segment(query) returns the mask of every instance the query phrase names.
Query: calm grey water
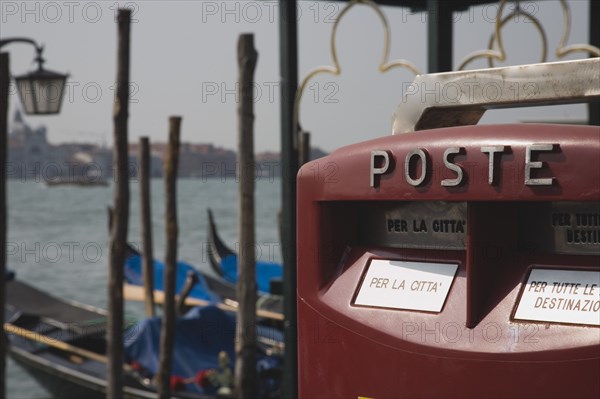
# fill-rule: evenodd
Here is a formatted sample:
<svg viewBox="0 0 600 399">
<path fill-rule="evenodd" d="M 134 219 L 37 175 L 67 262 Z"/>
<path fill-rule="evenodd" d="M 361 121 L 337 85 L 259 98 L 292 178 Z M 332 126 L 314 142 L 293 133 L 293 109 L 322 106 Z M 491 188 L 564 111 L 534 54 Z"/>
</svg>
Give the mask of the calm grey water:
<svg viewBox="0 0 600 399">
<path fill-rule="evenodd" d="M 42 183 L 32 181 L 8 180 L 9 227 L 8 238 L 8 267 L 16 271 L 18 278 L 55 296 L 106 308 L 108 243 L 106 209 L 112 202 L 112 187 L 86 188 L 62 186 L 49 188 Z M 178 179 L 178 209 L 179 231 L 178 259 L 187 261 L 201 270 L 209 270 L 206 253 L 207 208 L 212 208 L 222 238 L 234 249 L 237 238 L 237 183 L 232 176 L 224 180 Z M 256 215 L 257 257 L 262 260 L 281 261 L 277 224 L 277 213 L 280 207 L 280 179 L 264 178 L 256 181 Z M 49 394 L 9 358 L 7 370 L 7 397 L 11 399 L 51 398 Z M 162 179 L 153 179 L 152 184 L 153 225 L 155 257 L 162 259 L 164 252 L 164 204 Z M 129 241 L 135 243 L 140 241 L 138 182 L 131 182 Z M 127 317 L 140 318 L 143 312 L 142 304 L 128 303 L 126 307 Z"/>
</svg>

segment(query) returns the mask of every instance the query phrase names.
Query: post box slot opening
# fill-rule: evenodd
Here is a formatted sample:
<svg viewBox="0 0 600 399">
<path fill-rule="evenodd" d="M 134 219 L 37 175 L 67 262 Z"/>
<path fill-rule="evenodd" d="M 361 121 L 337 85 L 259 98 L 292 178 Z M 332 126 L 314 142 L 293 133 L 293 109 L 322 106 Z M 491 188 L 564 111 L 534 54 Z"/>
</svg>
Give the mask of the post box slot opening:
<svg viewBox="0 0 600 399">
<path fill-rule="evenodd" d="M 327 289 L 356 260 L 356 256 L 348 258 L 354 247 L 388 252 L 394 256 L 380 259 L 442 262 L 440 253 L 448 259 L 448 253 L 456 252 L 458 257 L 465 259 L 466 292 L 464 301 L 467 327 L 473 328 L 515 289 L 520 286 L 532 264 L 536 262 L 569 268 L 574 267 L 600 265 L 600 246 L 595 238 L 598 231 L 600 202 L 539 201 L 535 202 L 500 201 L 492 202 L 398 201 L 333 201 L 320 203 L 318 224 L 321 237 L 316 259 L 323 267 L 319 270 L 320 288 Z M 360 287 L 359 283 L 345 294 L 346 300 L 353 303 Z M 364 262 L 362 274 L 366 275 L 368 262 Z M 511 318 L 510 312 L 506 312 L 506 321 Z"/>
</svg>

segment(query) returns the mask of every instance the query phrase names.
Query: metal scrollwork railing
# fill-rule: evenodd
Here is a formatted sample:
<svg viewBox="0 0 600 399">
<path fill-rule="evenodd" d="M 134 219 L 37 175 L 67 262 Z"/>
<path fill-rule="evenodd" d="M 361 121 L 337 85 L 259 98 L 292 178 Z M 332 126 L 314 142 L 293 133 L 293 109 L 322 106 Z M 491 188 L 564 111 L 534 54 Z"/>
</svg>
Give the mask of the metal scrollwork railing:
<svg viewBox="0 0 600 399">
<path fill-rule="evenodd" d="M 464 70 L 467 65 L 476 60 L 482 58 L 487 58 L 489 67 L 494 67 L 493 61 L 506 61 L 506 56 L 501 33 L 502 29 L 512 18 L 521 16 L 530 21 L 539 33 L 542 39 L 542 49 L 541 62 L 547 62 L 548 43 L 545 31 L 539 20 L 531 13 L 523 9 L 518 0 L 513 11 L 503 17 L 507 0 L 502 0 L 499 5 L 496 17 L 495 28 L 488 43 L 488 49 L 480 50 L 474 52 L 465 57 L 456 70 Z M 557 58 L 562 58 L 569 54 L 576 52 L 586 52 L 593 56 L 600 57 L 600 49 L 594 46 L 587 44 L 581 44 L 567 45 L 571 27 L 570 9 L 566 0 L 560 0 L 563 13 L 563 31 L 560 42 L 555 52 Z M 497 43 L 497 50 L 494 48 Z"/>
<path fill-rule="evenodd" d="M 565 0 L 560 1 L 563 12 L 563 33 L 559 45 L 556 50 L 556 55 L 558 58 L 562 58 L 574 52 L 586 52 L 595 57 L 600 57 L 600 48 L 587 44 L 581 44 L 567 45 L 570 32 L 571 24 L 570 8 Z"/>
<path fill-rule="evenodd" d="M 367 6 L 374 10 L 378 16 L 384 28 L 384 50 L 381 61 L 379 65 L 379 72 L 384 73 L 394 68 L 400 67 L 408 69 L 416 75 L 421 73 L 414 64 L 409 61 L 402 59 L 398 59 L 389 61 L 390 43 L 390 31 L 387 19 L 377 4 L 371 0 L 352 0 L 340 13 L 336 19 L 333 26 L 330 41 L 330 46 L 333 65 L 321 66 L 310 71 L 303 79 L 297 89 L 294 107 L 294 117 L 295 125 L 300 127 L 300 103 L 305 89 L 309 81 L 319 74 L 326 73 L 339 76 L 342 70 L 338 59 L 336 44 L 336 37 L 338 25 L 344 16 L 349 12 L 351 8 L 359 4 Z"/>
</svg>

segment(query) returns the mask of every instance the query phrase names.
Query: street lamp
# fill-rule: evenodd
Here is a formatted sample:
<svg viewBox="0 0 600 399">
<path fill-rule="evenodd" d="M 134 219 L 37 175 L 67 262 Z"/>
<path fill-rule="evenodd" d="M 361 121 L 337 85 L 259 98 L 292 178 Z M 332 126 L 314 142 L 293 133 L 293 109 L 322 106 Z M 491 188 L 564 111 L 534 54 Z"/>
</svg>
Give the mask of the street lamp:
<svg viewBox="0 0 600 399">
<path fill-rule="evenodd" d="M 57 114 L 60 110 L 67 75 L 45 70 L 43 66 L 44 60 L 42 56 L 43 48 L 31 39 L 18 37 L 0 40 L 0 48 L 11 43 L 19 42 L 32 44 L 36 50 L 36 60 L 38 64 L 37 70 L 27 74 L 15 77 L 19 94 L 26 114 L 42 115 Z M 8 54 L 0 52 L 0 197 L 0 293 L 0 324 L 4 323 L 3 311 L 5 303 L 4 294 L 4 287 L 6 267 L 6 222 L 7 218 L 6 191 L 6 155 L 8 122 L 7 124 L 9 80 L 9 58 Z M 0 330 L 0 397 L 5 397 L 6 390 L 5 381 L 5 372 L 6 338 L 3 330 Z"/>
<path fill-rule="evenodd" d="M 41 115 L 48 115 L 60 113 L 60 111 L 64 89 L 68 75 L 44 69 L 43 64 L 45 61 L 42 56 L 44 48 L 31 39 L 18 37 L 0 40 L 0 48 L 5 45 L 16 42 L 32 44 L 36 50 L 36 56 L 35 61 L 39 64 L 36 70 L 19 76 L 15 76 L 15 79 L 20 98 L 26 114 Z"/>
</svg>

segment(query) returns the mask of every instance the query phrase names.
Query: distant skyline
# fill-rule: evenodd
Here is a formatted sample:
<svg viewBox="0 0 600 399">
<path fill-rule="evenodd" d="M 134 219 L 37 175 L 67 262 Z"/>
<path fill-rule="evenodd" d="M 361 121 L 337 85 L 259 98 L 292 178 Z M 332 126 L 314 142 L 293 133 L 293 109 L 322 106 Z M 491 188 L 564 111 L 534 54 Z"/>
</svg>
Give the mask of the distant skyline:
<svg viewBox="0 0 600 399">
<path fill-rule="evenodd" d="M 116 26 L 113 18 L 119 5 L 133 7 L 131 76 L 133 92 L 129 123 L 130 142 L 136 142 L 139 136 L 146 135 L 157 141 L 166 141 L 168 116 L 183 115 L 182 141 L 203 142 L 226 148 L 235 148 L 237 123 L 235 84 L 237 78 L 236 45 L 239 33 L 254 33 L 259 57 L 256 71 L 255 144 L 256 151 L 280 151 L 278 6 L 276 1 L 153 1 L 139 2 L 1 1 L 0 5 L 1 38 L 27 36 L 45 45 L 46 68 L 71 74 L 60 115 L 48 117 L 26 116 L 31 126 L 47 125 L 49 140 L 54 143 L 80 141 L 112 145 L 112 107 L 116 58 Z M 339 25 L 337 40 L 338 54 L 342 70 L 342 76 L 321 75 L 312 81 L 304 95 L 301 116 L 302 126 L 312 133 L 311 144 L 329 151 L 344 145 L 390 134 L 392 113 L 401 100 L 403 83 L 413 81 L 412 73 L 401 70 L 380 74 L 377 70 L 383 47 L 383 30 L 376 14 L 368 7 L 360 5 L 353 8 Z M 331 64 L 329 40 L 334 20 L 346 3 L 315 1 L 300 1 L 298 23 L 300 80 L 314 67 Z M 391 59 L 401 58 L 409 60 L 425 73 L 426 67 L 426 15 L 397 7 L 382 7 L 391 28 Z M 497 5 L 488 5 L 455 15 L 454 60 L 455 66 L 469 53 L 486 47 L 492 30 Z M 503 36 L 508 57 L 507 65 L 539 62 L 541 38 L 531 24 L 521 18 L 506 25 Z M 583 104 L 565 106 L 494 111 L 485 115 L 482 123 L 556 119 L 582 120 L 588 113 Z M 524 2 L 521 6 L 535 15 L 545 27 L 549 42 L 548 61 L 556 60 L 554 53 L 562 33 L 562 13 L 559 1 Z M 588 43 L 589 0 L 570 0 L 572 22 L 569 43 Z M 33 46 L 14 44 L 1 49 L 9 52 L 11 73 L 17 75 L 33 69 Z M 16 93 L 11 91 L 9 122 L 20 102 Z M 472 68 L 487 66 L 484 61 L 478 61 Z M 585 54 L 575 54 L 571 58 L 583 58 Z"/>
</svg>

